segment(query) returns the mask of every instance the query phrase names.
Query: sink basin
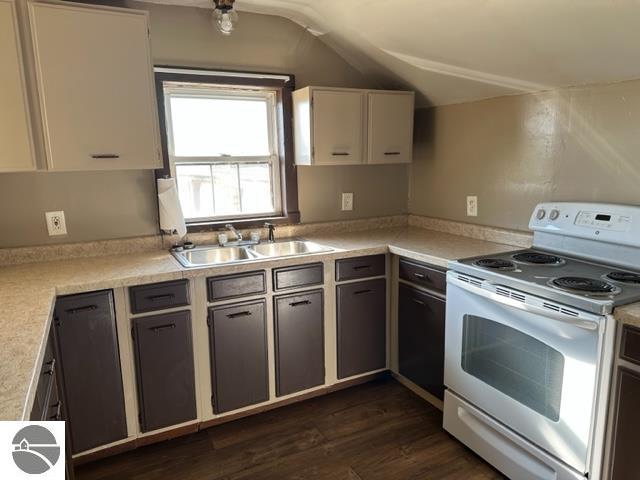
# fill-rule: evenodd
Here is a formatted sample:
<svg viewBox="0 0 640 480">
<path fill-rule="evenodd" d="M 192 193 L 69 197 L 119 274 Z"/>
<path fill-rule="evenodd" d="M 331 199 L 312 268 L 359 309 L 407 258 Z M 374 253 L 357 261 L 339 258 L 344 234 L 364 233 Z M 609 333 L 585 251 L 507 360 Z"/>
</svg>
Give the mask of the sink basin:
<svg viewBox="0 0 640 480">
<path fill-rule="evenodd" d="M 238 262 L 256 259 L 257 257 L 253 252 L 243 247 L 197 247 L 197 248 L 180 252 L 174 252 L 174 255 L 183 266 L 188 267 L 194 267 Z"/>
<path fill-rule="evenodd" d="M 191 268 L 223 264 L 235 263 L 268 258 L 274 258 L 325 252 L 329 252 L 334 249 L 311 242 L 300 240 L 287 241 L 271 243 L 263 243 L 251 246 L 230 246 L 226 247 L 214 246 L 205 246 L 179 252 L 172 252 L 174 256 L 184 267 Z"/>
<path fill-rule="evenodd" d="M 270 243 L 264 243 L 255 245 L 251 247 L 251 250 L 261 256 L 268 257 L 283 257 L 287 256 L 300 255 L 332 251 L 332 249 L 312 242 L 297 240 L 289 241 Z"/>
</svg>

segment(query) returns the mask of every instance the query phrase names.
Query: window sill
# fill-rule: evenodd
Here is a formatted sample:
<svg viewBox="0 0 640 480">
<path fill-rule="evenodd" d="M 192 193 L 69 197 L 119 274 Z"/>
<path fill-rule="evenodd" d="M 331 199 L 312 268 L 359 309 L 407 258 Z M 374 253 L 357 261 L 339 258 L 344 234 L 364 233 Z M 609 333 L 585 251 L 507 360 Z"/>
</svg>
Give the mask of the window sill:
<svg viewBox="0 0 640 480">
<path fill-rule="evenodd" d="M 239 229 L 262 228 L 266 222 L 276 225 L 287 225 L 300 223 L 300 215 L 298 211 L 284 216 L 249 218 L 235 219 L 230 219 L 202 222 L 191 222 L 187 223 L 187 229 L 188 233 L 216 231 L 225 229 L 225 225 L 231 223 L 234 227 Z"/>
</svg>

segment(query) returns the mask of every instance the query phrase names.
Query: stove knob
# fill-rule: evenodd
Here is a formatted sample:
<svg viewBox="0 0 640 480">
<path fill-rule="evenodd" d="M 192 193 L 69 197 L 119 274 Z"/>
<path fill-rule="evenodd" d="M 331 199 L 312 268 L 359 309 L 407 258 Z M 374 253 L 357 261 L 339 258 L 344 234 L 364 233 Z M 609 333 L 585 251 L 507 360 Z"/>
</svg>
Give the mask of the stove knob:
<svg viewBox="0 0 640 480">
<path fill-rule="evenodd" d="M 544 219 L 546 215 L 546 211 L 543 209 L 539 209 L 537 212 L 536 216 L 538 220 L 542 220 Z"/>
<path fill-rule="evenodd" d="M 560 214 L 559 210 L 555 209 L 551 211 L 549 216 L 550 220 L 554 221 L 555 220 L 559 218 Z"/>
</svg>

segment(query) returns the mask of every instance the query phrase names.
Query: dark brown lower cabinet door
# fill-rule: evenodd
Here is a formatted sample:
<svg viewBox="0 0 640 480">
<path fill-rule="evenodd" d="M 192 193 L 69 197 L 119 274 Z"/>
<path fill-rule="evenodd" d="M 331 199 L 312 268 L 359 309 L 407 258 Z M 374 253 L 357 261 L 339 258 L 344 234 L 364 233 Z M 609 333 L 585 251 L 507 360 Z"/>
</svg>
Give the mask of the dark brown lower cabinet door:
<svg viewBox="0 0 640 480">
<path fill-rule="evenodd" d="M 616 395 L 616 405 L 614 415 L 612 453 L 612 461 L 611 480 L 635 480 L 640 479 L 640 464 L 638 458 L 638 433 L 640 429 L 640 373 L 623 368 L 618 368 L 618 383 Z"/>
<path fill-rule="evenodd" d="M 386 364 L 386 279 L 376 279 L 337 286 L 337 324 L 338 362 L 338 378 L 343 378 L 371 371 L 385 368 Z"/>
<path fill-rule="evenodd" d="M 210 308 L 209 313 L 211 357 L 211 367 L 213 391 L 213 405 L 215 413 L 222 413 L 265 401 L 269 399 L 267 352 L 267 344 L 265 300 Z"/>
<path fill-rule="evenodd" d="M 77 453 L 126 438 L 127 434 L 126 420 L 115 315 L 111 290 L 59 297 L 56 302 L 54 317 L 55 334 L 57 346 L 56 357 L 60 363 L 61 381 L 71 433 L 72 451 Z"/>
<path fill-rule="evenodd" d="M 405 285 L 400 285 L 399 292 L 398 319 L 398 339 L 399 373 L 442 400 L 444 397 L 444 363 L 445 301 L 441 299 Z"/>
<path fill-rule="evenodd" d="M 324 359 L 323 290 L 276 297 L 274 301 L 275 333 L 276 377 L 276 388 L 278 397 L 324 384 L 325 378 Z"/>
<path fill-rule="evenodd" d="M 145 432 L 193 420 L 197 417 L 191 318 L 190 310 L 133 319 L 133 331 L 141 430 Z"/>
</svg>

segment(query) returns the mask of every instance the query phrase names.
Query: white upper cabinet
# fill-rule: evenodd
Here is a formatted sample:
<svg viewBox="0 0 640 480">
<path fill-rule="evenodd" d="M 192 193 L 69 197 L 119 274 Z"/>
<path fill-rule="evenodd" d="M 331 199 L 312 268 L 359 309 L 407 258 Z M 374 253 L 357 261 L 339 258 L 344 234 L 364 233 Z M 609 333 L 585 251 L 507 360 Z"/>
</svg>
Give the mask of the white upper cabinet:
<svg viewBox="0 0 640 480">
<path fill-rule="evenodd" d="M 414 103 L 414 94 L 410 92 L 371 92 L 367 94 L 368 100 L 368 153 L 369 163 L 377 164 L 396 163 L 408 163 L 412 162 L 413 140 Z"/>
<path fill-rule="evenodd" d="M 2 73 L 0 77 L 0 143 L 2 151 L 0 153 L 0 172 L 30 171 L 36 168 L 35 162 L 29 111 L 18 28 L 15 4 L 13 0 L 0 0 L 0 63 L 2 67 Z"/>
<path fill-rule="evenodd" d="M 364 121 L 365 95 L 363 91 L 306 88 L 293 93 L 294 105 L 296 162 L 301 165 L 344 165 L 361 164 L 365 162 L 364 153 Z"/>
<path fill-rule="evenodd" d="M 42 3 L 31 3 L 29 8 L 40 103 L 42 112 L 48 169 L 57 171 L 148 169 L 162 167 L 152 64 L 148 32 L 148 15 L 144 12 L 132 10 Z"/>
<path fill-rule="evenodd" d="M 414 113 L 414 92 L 406 92 L 331 88 L 316 87 L 307 87 L 293 92 L 295 149 L 296 165 L 346 165 L 369 164 L 408 163 L 412 160 L 413 119 Z"/>
</svg>

